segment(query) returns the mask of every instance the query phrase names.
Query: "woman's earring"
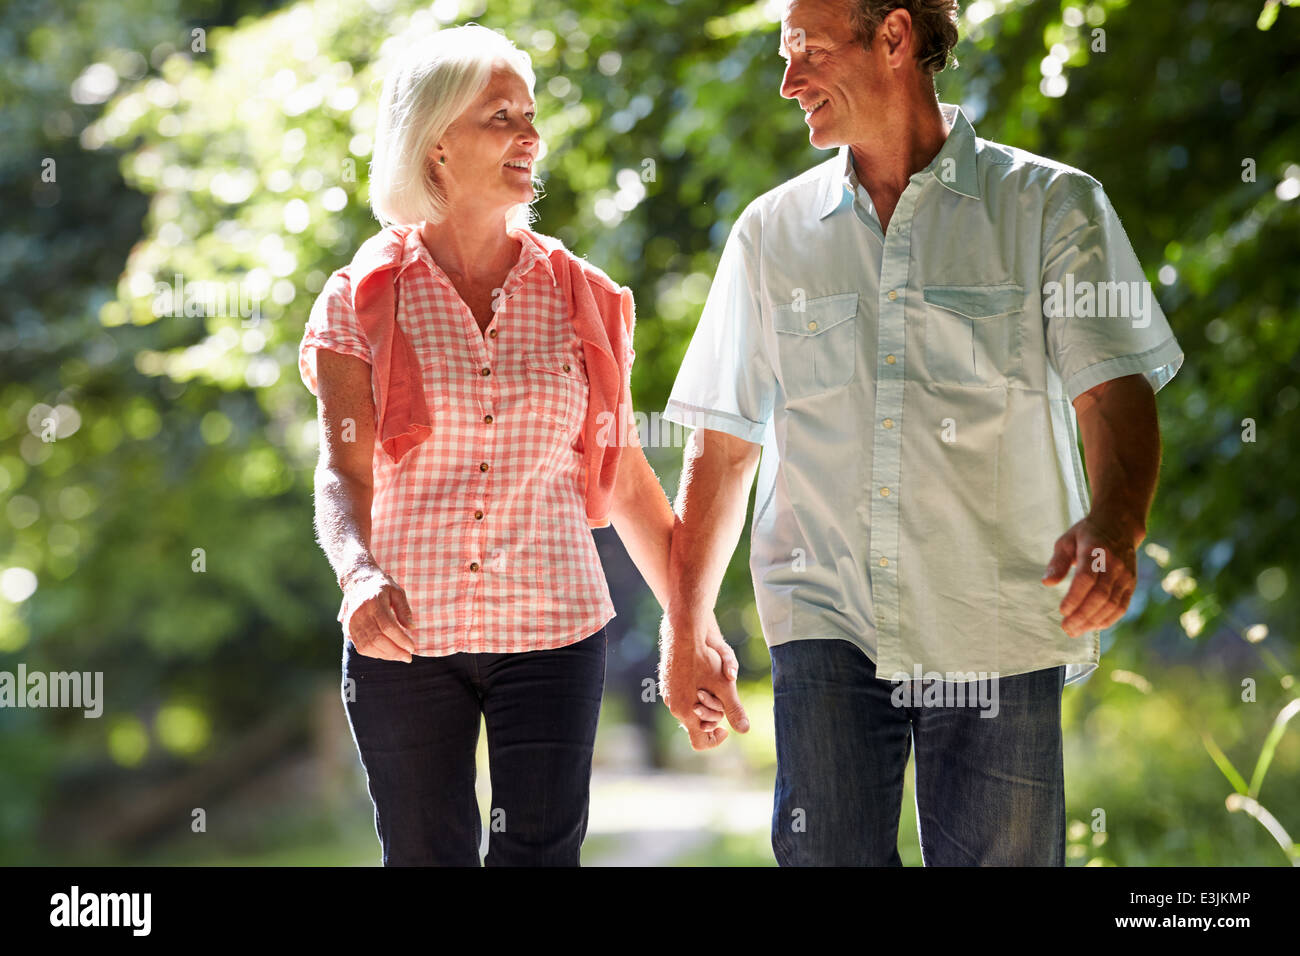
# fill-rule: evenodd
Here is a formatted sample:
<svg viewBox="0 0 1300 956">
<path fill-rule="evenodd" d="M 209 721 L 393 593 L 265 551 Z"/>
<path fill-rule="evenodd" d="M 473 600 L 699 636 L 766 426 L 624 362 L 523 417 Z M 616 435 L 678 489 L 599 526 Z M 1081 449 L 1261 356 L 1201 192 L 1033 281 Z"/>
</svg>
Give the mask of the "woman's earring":
<svg viewBox="0 0 1300 956">
<path fill-rule="evenodd" d="M 445 165 L 446 163 L 446 159 L 445 155 L 443 155 L 439 157 L 439 164 L 441 165 Z"/>
</svg>

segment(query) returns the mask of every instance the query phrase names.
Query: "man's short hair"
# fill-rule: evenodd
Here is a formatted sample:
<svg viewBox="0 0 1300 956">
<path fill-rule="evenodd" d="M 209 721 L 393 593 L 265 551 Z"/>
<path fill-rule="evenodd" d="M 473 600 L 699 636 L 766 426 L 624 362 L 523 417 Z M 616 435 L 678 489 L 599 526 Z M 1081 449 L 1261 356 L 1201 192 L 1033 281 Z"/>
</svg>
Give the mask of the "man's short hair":
<svg viewBox="0 0 1300 956">
<path fill-rule="evenodd" d="M 916 38 L 915 47 L 918 67 L 924 75 L 932 76 L 945 68 L 958 39 L 957 22 L 959 13 L 957 0 L 847 0 L 850 19 L 857 40 L 869 48 L 877 30 L 889 12 L 895 9 L 902 9 L 909 13 Z"/>
</svg>

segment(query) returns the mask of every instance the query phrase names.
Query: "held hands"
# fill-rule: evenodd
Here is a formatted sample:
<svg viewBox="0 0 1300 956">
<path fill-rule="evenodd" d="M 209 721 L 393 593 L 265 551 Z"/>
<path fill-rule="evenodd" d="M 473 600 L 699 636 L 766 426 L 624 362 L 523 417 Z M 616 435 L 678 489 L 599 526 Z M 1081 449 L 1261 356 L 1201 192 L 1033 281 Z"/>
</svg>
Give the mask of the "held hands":
<svg viewBox="0 0 1300 956">
<path fill-rule="evenodd" d="M 681 630 L 675 632 L 666 614 L 661 629 L 660 690 L 663 702 L 687 732 L 693 749 L 698 751 L 717 747 L 729 734 L 728 730 L 720 725 L 724 717 L 736 732 L 744 733 L 749 730 L 749 722 L 736 690 L 738 663 L 732 650 L 723 637 L 714 617 L 711 613 L 701 635 L 698 627 L 688 621 L 679 623 Z"/>
<path fill-rule="evenodd" d="M 1074 563 L 1078 566 L 1070 587 L 1059 607 L 1063 617 L 1061 628 L 1073 638 L 1092 630 L 1108 628 L 1122 617 L 1128 606 L 1136 585 L 1136 541 L 1113 524 L 1089 515 L 1068 529 L 1057 541 L 1042 583 L 1049 586 L 1059 583 Z"/>
<path fill-rule="evenodd" d="M 413 624 L 412 614 L 404 590 L 389 576 L 377 567 L 358 574 L 349 580 L 347 587 L 348 600 L 348 613 L 343 623 L 344 632 L 362 655 L 388 660 L 411 662 L 415 644 L 408 630 Z"/>
</svg>

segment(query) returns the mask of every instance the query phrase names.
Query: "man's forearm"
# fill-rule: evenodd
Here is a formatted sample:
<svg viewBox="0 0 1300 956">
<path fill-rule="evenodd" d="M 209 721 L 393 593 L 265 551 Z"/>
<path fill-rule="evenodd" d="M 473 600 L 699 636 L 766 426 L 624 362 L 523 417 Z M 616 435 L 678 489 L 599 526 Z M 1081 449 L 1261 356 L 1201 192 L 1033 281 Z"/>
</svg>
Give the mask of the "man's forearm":
<svg viewBox="0 0 1300 956">
<path fill-rule="evenodd" d="M 690 436 L 678 499 L 669 560 L 669 618 L 674 640 L 701 640 L 717 598 L 725 571 L 735 550 L 745 518 L 749 489 L 757 459 L 757 448 L 729 436 L 698 429 Z"/>
<path fill-rule="evenodd" d="M 1160 440 L 1154 393 L 1142 375 L 1133 375 L 1110 381 L 1080 397 L 1078 416 L 1092 496 L 1091 517 L 1102 527 L 1122 536 L 1124 541 L 1135 546 L 1145 537 L 1147 518 L 1157 483 L 1160 463 Z"/>
</svg>

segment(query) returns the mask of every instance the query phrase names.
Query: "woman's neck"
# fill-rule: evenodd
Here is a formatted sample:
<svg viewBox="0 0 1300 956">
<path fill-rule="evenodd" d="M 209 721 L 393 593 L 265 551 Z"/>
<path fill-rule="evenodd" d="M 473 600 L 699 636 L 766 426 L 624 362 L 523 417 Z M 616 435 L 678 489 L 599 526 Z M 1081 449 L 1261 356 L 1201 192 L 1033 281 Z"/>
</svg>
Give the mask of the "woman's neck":
<svg viewBox="0 0 1300 956">
<path fill-rule="evenodd" d="M 436 224 L 425 221 L 421 229 L 421 238 L 434 261 L 447 275 L 472 281 L 490 279 L 509 269 L 519 258 L 519 242 L 508 235 L 504 217 L 481 218 L 459 217 L 453 212 L 441 222 Z"/>
</svg>

